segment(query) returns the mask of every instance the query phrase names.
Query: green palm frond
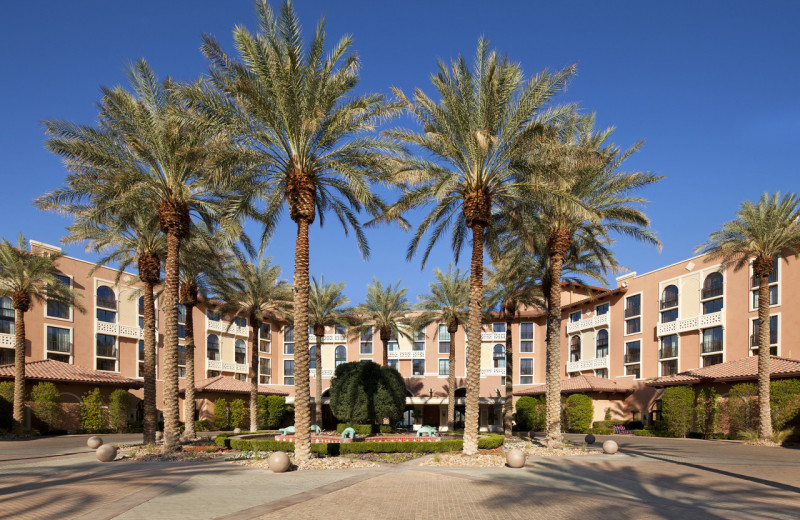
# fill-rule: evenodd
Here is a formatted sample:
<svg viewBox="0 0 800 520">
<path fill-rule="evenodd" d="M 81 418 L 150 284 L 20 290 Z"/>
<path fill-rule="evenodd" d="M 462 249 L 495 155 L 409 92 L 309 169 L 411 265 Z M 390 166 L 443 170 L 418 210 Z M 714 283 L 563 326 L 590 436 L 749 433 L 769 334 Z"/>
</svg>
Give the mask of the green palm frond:
<svg viewBox="0 0 800 520">
<path fill-rule="evenodd" d="M 401 280 L 394 285 L 391 284 L 384 286 L 380 280 L 373 278 L 372 283 L 368 285 L 365 301 L 357 307 L 356 311 L 360 325 L 356 328 L 361 333 L 369 332 L 373 327 L 377 332 L 382 329 L 390 331 L 393 337 L 403 337 L 407 339 L 412 339 L 412 324 L 408 314 L 413 311 L 407 298 L 407 288 L 400 288 Z"/>
<path fill-rule="evenodd" d="M 433 271 L 435 282 L 429 283 L 429 292 L 418 296 L 419 302 L 415 307 L 421 313 L 413 318 L 413 329 L 419 330 L 432 323 L 436 322 L 448 325 L 453 323 L 457 326 L 467 324 L 469 297 L 469 274 L 450 264 L 448 270 L 444 272 L 437 268 Z"/>
</svg>

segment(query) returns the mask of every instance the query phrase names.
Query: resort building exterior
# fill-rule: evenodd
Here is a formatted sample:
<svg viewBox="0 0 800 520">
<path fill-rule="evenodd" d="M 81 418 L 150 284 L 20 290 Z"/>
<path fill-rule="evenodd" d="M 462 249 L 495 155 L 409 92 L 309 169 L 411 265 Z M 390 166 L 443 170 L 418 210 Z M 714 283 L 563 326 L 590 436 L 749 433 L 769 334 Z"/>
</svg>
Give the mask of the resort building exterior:
<svg viewBox="0 0 800 520">
<path fill-rule="evenodd" d="M 617 278 L 615 289 L 565 284 L 562 289 L 561 375 L 563 393 L 584 392 L 595 399 L 595 419 L 602 420 L 607 407 L 615 418 L 650 421 L 660 395 L 658 378 L 752 357 L 755 352 L 757 290 L 749 269 L 736 271 L 702 255 L 640 275 L 633 272 Z M 66 256 L 58 261 L 61 279 L 80 293 L 83 311 L 50 302 L 34 304 L 25 315 L 27 336 L 26 361 L 30 366 L 47 359 L 82 369 L 81 381 L 51 379 L 58 385 L 65 403 L 76 402 L 93 371 L 111 374 L 108 384 L 126 387 L 140 400 L 143 363 L 142 316 L 135 275 L 104 267 Z M 259 393 L 287 396 L 287 403 L 293 403 L 295 330 L 284 322 L 270 321 L 254 332 L 243 319 L 232 322 L 200 304 L 194 311 L 195 364 L 198 418 L 211 418 L 214 398 L 247 398 L 251 333 L 257 337 Z M 463 326 L 451 337 L 443 324 L 433 324 L 409 337 L 391 338 L 387 363 L 396 368 L 407 382 L 407 411 L 402 421 L 409 426 L 446 426 L 449 349 L 456 349 L 456 423 L 463 423 L 466 379 L 466 351 L 473 343 L 467 340 Z M 513 377 L 514 396 L 544 394 L 546 321 L 544 309 L 523 309 L 508 331 L 502 318 L 484 324 L 481 336 L 480 425 L 483 430 L 501 429 L 506 377 Z M 779 261 L 770 280 L 770 352 L 779 358 L 800 359 L 800 294 L 792 290 L 800 286 L 800 268 L 794 256 Z M 322 377 L 324 404 L 336 365 L 354 361 L 382 362 L 382 345 L 376 334 L 362 334 L 339 326 L 327 328 L 322 339 L 322 367 L 313 366 L 316 337 L 310 334 L 311 390 L 317 377 Z M 1 366 L 14 363 L 14 313 L 9 299 L 0 299 L 0 379 L 13 378 L 13 370 Z M 161 370 L 163 336 L 159 328 L 157 359 L 157 407 L 163 408 Z M 507 333 L 513 336 L 513 374 L 506 373 L 505 344 Z M 31 241 L 31 250 L 44 255 L 59 248 Z M 323 418 L 314 418 L 328 427 L 336 426 L 327 406 Z M 180 389 L 184 389 L 185 353 L 179 359 Z M 179 316 L 180 344 L 184 343 L 185 312 Z M 164 317 L 157 309 L 159 324 Z"/>
</svg>

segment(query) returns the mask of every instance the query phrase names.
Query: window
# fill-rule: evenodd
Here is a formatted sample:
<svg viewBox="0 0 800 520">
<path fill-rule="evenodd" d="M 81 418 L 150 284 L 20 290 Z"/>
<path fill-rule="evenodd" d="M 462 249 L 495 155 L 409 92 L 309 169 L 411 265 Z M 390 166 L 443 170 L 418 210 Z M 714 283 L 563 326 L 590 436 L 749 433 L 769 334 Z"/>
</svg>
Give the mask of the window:
<svg viewBox="0 0 800 520">
<path fill-rule="evenodd" d="M 425 345 L 426 337 L 424 327 L 423 329 L 416 331 L 414 337 L 414 341 L 413 350 L 418 351 L 425 351 Z"/>
<path fill-rule="evenodd" d="M 723 358 L 722 354 L 711 355 L 703 356 L 703 367 L 713 366 L 714 365 L 719 364 L 723 362 Z"/>
<path fill-rule="evenodd" d="M 609 377 L 608 370 L 609 369 L 604 368 L 602 369 L 596 369 L 595 371 L 595 375 L 596 377 L 607 378 Z"/>
<path fill-rule="evenodd" d="M 309 369 L 314 370 L 316 370 L 317 366 L 316 365 L 316 359 L 317 347 L 312 345 L 309 349 Z"/>
<path fill-rule="evenodd" d="M 506 324 L 503 322 L 497 322 L 492 324 L 492 331 L 496 333 L 505 333 L 506 331 Z"/>
<path fill-rule="evenodd" d="M 144 302 L 143 297 L 140 297 L 138 301 L 138 324 L 139 328 L 143 329 L 144 327 Z"/>
<path fill-rule="evenodd" d="M 714 327 L 702 330 L 702 343 L 701 354 L 715 353 L 723 351 L 723 330 L 721 326 Z"/>
<path fill-rule="evenodd" d="M 221 375 L 221 372 L 219 371 L 214 370 L 211 370 L 207 371 L 207 377 L 209 378 L 213 377 L 217 377 Z"/>
<path fill-rule="evenodd" d="M 716 299 L 704 301 L 703 304 L 703 314 L 709 314 L 719 312 L 723 309 L 723 298 L 717 298 Z"/>
<path fill-rule="evenodd" d="M 337 367 L 347 362 L 347 353 L 345 345 L 340 345 L 335 348 L 335 362 L 334 366 Z"/>
<path fill-rule="evenodd" d="M 778 285 L 770 285 L 769 288 L 769 306 L 778 305 Z M 757 289 L 752 291 L 752 307 L 754 310 L 758 308 L 759 291 Z"/>
<path fill-rule="evenodd" d="M 294 355 L 294 331 L 293 327 L 286 326 L 283 331 L 284 351 L 284 355 Z"/>
<path fill-rule="evenodd" d="M 138 362 L 137 375 L 140 379 L 144 377 L 144 361 L 145 357 L 144 346 L 144 341 L 139 339 L 138 346 L 138 352 L 137 356 Z"/>
<path fill-rule="evenodd" d="M 66 319 L 70 319 L 70 309 L 69 304 L 47 300 L 46 315 L 53 318 Z M 57 283 L 69 287 L 71 286 L 71 280 L 68 276 L 58 275 L 54 275 Z"/>
<path fill-rule="evenodd" d="M 570 362 L 575 362 L 580 361 L 581 357 L 581 340 L 580 336 L 572 336 L 570 344 Z"/>
<path fill-rule="evenodd" d="M 117 307 L 114 293 L 112 289 L 106 286 L 98 286 L 96 293 L 96 304 L 97 308 L 96 312 L 97 320 L 103 322 L 116 323 L 116 311 Z"/>
<path fill-rule="evenodd" d="M 234 379 L 242 381 L 247 381 L 247 375 L 243 373 L 235 373 L 234 375 Z"/>
<path fill-rule="evenodd" d="M 220 321 L 220 315 L 217 311 L 208 310 L 207 313 L 207 319 L 210 321 Z"/>
<path fill-rule="evenodd" d="M 247 326 L 247 322 L 246 318 L 242 317 L 234 317 L 232 321 L 237 326 L 241 328 L 246 328 Z"/>
<path fill-rule="evenodd" d="M 216 334 L 212 334 L 207 336 L 207 359 L 209 360 L 220 361 L 220 349 L 219 338 Z"/>
<path fill-rule="evenodd" d="M 596 308 L 596 315 L 604 315 L 608 313 L 609 311 L 609 303 L 603 303 L 605 304 L 598 305 Z"/>
<path fill-rule="evenodd" d="M 334 334 L 344 336 L 346 339 L 347 331 L 346 327 L 340 325 L 334 325 Z"/>
<path fill-rule="evenodd" d="M 451 337 L 446 325 L 440 323 L 439 328 L 439 354 L 449 354 L 451 346 Z"/>
<path fill-rule="evenodd" d="M 186 349 L 185 345 L 178 345 L 178 362 L 177 360 L 178 376 L 180 378 L 186 378 Z"/>
<path fill-rule="evenodd" d="M 778 299 L 779 265 L 780 267 L 779 257 L 775 257 L 772 271 L 768 278 L 769 290 L 769 306 L 778 305 Z M 760 284 L 760 280 L 754 275 L 753 275 L 750 282 L 752 291 L 752 297 L 751 310 L 758 310 L 758 288 Z M 751 265 L 751 273 L 752 271 L 752 263 Z"/>
<path fill-rule="evenodd" d="M 235 362 L 238 364 L 246 364 L 247 350 L 245 342 L 241 339 L 237 339 L 235 342 Z"/>
<path fill-rule="evenodd" d="M 67 363 L 71 362 L 72 351 L 70 333 L 69 329 L 47 326 L 46 351 L 46 358 Z"/>
<path fill-rule="evenodd" d="M 494 368 L 499 368 L 504 369 L 506 360 L 505 359 L 505 346 L 501 344 L 496 344 L 493 348 L 493 364 Z"/>
<path fill-rule="evenodd" d="M 569 315 L 569 321 L 575 323 L 573 322 L 577 322 L 581 320 L 581 311 L 577 311 L 572 313 Z"/>
<path fill-rule="evenodd" d="M 641 294 L 637 294 L 626 298 L 626 307 L 624 313 L 626 319 L 625 324 L 625 334 L 627 335 L 639 333 L 641 332 Z"/>
<path fill-rule="evenodd" d="M 439 371 L 438 369 L 439 376 L 449 376 L 449 360 L 447 359 L 439 359 L 438 361 L 438 365 Z"/>
<path fill-rule="evenodd" d="M 668 285 L 662 292 L 662 298 L 660 302 L 660 309 L 663 310 L 670 309 L 678 306 L 678 290 L 677 286 L 673 285 Z"/>
<path fill-rule="evenodd" d="M 661 339 L 661 343 L 659 351 L 660 369 L 660 376 L 667 376 L 676 374 L 678 370 L 678 336 L 674 334 L 666 336 Z"/>
<path fill-rule="evenodd" d="M 270 384 L 271 378 L 271 361 L 269 358 L 261 357 L 259 359 L 259 384 Z"/>
<path fill-rule="evenodd" d="M 533 352 L 533 322 L 524 322 L 520 324 L 520 352 Z"/>
<path fill-rule="evenodd" d="M 186 335 L 186 316 L 187 310 L 185 305 L 179 304 L 178 307 L 178 337 L 181 339 L 185 339 Z M 142 327 L 142 325 L 139 326 Z"/>
<path fill-rule="evenodd" d="M 284 385 L 294 385 L 294 360 L 290 359 L 286 359 L 284 362 Z"/>
<path fill-rule="evenodd" d="M 772 315 L 769 319 L 769 333 L 770 355 L 778 355 L 778 349 L 779 315 Z M 758 355 L 759 347 L 758 340 L 759 342 L 759 322 L 757 318 L 751 320 L 751 326 L 752 332 L 750 339 L 751 355 Z"/>
<path fill-rule="evenodd" d="M 520 358 L 520 384 L 533 384 L 533 358 Z"/>
<path fill-rule="evenodd" d="M 390 330 L 390 336 L 389 340 L 387 344 L 387 350 L 391 352 L 392 351 L 397 351 L 399 348 L 396 333 L 393 329 L 391 332 Z"/>
<path fill-rule="evenodd" d="M 641 343 L 638 341 L 627 342 L 625 346 L 625 355 L 624 359 L 625 365 L 625 375 L 629 376 L 632 375 L 637 379 L 639 379 L 641 375 Z"/>
<path fill-rule="evenodd" d="M 267 353 L 267 354 L 271 352 L 271 325 L 268 323 L 262 323 L 259 329 L 259 352 L 262 353 Z"/>
<path fill-rule="evenodd" d="M 608 334 L 608 330 L 602 329 L 598 331 L 596 339 L 596 350 L 595 357 L 599 359 L 600 358 L 604 358 L 608 356 L 609 349 Z"/>
<path fill-rule="evenodd" d="M 425 360 L 419 359 L 413 359 L 412 362 L 412 376 L 424 376 L 425 370 Z"/>
<path fill-rule="evenodd" d="M 723 296 L 723 285 L 724 279 L 722 274 L 718 272 L 715 272 L 708 275 L 705 279 L 701 293 L 701 298 L 702 300 Z"/>
<path fill-rule="evenodd" d="M 103 334 L 97 334 L 96 341 L 96 370 L 109 371 L 116 371 L 117 352 L 116 341 L 116 337 Z"/>
<path fill-rule="evenodd" d="M 678 318 L 678 308 L 673 308 L 668 310 L 661 312 L 661 323 L 675 322 Z"/>
<path fill-rule="evenodd" d="M 641 322 L 639 317 L 627 320 L 626 321 L 626 334 L 635 334 L 641 332 Z"/>
<path fill-rule="evenodd" d="M 361 333 L 360 344 L 360 355 L 371 355 L 373 352 L 373 329 L 369 328 Z"/>
<path fill-rule="evenodd" d="M 8 297 L 2 297 L 0 300 L 0 333 L 7 334 L 15 334 L 15 311 L 13 307 L 12 300 Z"/>
<path fill-rule="evenodd" d="M 389 360 L 388 361 L 387 366 L 396 370 L 399 370 L 398 361 L 397 359 L 391 359 Z"/>
</svg>

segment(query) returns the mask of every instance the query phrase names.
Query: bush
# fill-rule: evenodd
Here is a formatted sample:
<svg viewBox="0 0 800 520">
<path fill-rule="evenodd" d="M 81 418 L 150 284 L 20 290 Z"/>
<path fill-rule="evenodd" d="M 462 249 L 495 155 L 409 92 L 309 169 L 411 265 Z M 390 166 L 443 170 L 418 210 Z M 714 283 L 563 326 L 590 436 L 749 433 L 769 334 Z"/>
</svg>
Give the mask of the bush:
<svg viewBox="0 0 800 520">
<path fill-rule="evenodd" d="M 196 420 L 198 421 L 194 421 L 195 432 L 196 431 L 210 431 L 210 425 L 207 420 Z"/>
<path fill-rule="evenodd" d="M 772 381 L 770 385 L 770 402 L 773 431 L 780 431 L 791 427 L 800 425 L 800 379 L 784 379 Z"/>
<path fill-rule="evenodd" d="M 108 408 L 110 427 L 118 432 L 126 431 L 128 423 L 128 416 L 132 406 L 131 395 L 126 389 L 117 389 L 112 392 L 109 399 L 109 404 Z"/>
<path fill-rule="evenodd" d="M 214 401 L 213 425 L 215 430 L 222 431 L 229 429 L 229 421 L 228 402 L 223 398 L 219 398 Z"/>
<path fill-rule="evenodd" d="M 654 432 L 647 430 L 641 429 L 639 430 L 633 430 L 633 435 L 636 436 L 648 437 L 652 437 L 656 436 Z"/>
<path fill-rule="evenodd" d="M 484 438 L 479 438 L 478 443 L 478 449 L 494 449 L 499 447 L 503 445 L 505 439 L 504 435 L 500 434 L 489 434 L 489 436 Z"/>
<path fill-rule="evenodd" d="M 358 442 L 344 443 L 312 443 L 312 452 L 319 455 L 328 455 L 335 456 L 347 454 L 366 453 L 431 453 L 459 451 L 463 449 L 463 440 L 441 440 L 435 441 Z M 229 435 L 219 435 L 215 441 L 218 446 L 228 447 L 235 450 L 248 451 L 294 451 L 294 443 L 285 441 L 229 439 Z M 504 443 L 504 435 L 492 434 L 485 438 L 479 439 L 478 448 L 483 449 L 496 449 Z"/>
<path fill-rule="evenodd" d="M 747 430 L 753 430 L 757 428 L 758 420 L 758 412 L 757 387 L 755 383 L 741 383 L 732 386 L 729 391 L 725 411 L 728 421 L 728 429 L 733 439 L 738 438 L 738 433 Z"/>
<path fill-rule="evenodd" d="M 269 419 L 268 400 L 266 395 L 257 395 L 257 415 L 256 419 L 258 429 L 266 429 Z"/>
<path fill-rule="evenodd" d="M 245 418 L 245 407 L 243 399 L 236 399 L 229 403 L 229 424 L 230 428 L 241 428 L 244 422 Z"/>
<path fill-rule="evenodd" d="M 566 399 L 565 414 L 566 421 L 565 428 L 571 432 L 581 432 L 591 427 L 594 411 L 592 398 L 583 394 L 573 394 Z"/>
<path fill-rule="evenodd" d="M 346 428 L 351 428 L 355 431 L 356 435 L 363 436 L 367 436 L 375 434 L 379 431 L 378 425 L 364 424 L 352 424 L 339 423 L 337 426 L 337 433 L 341 434 Z"/>
<path fill-rule="evenodd" d="M 271 395 L 266 396 L 266 425 L 267 429 L 277 429 L 283 425 L 285 416 L 287 415 L 287 407 L 285 403 L 285 398 L 281 396 Z"/>
<path fill-rule="evenodd" d="M 230 441 L 228 438 L 235 435 L 232 433 L 219 433 L 214 439 L 215 445 L 223 447 L 230 447 Z"/>
<path fill-rule="evenodd" d="M 531 430 L 540 431 L 544 430 L 545 424 L 545 405 L 543 396 L 536 397 L 528 396 L 523 396 L 516 402 L 516 413 L 517 429 L 521 431 L 527 431 Z"/>
<path fill-rule="evenodd" d="M 395 432 L 394 428 L 390 425 L 384 424 L 380 424 L 379 427 L 379 432 L 384 434 L 393 433 Z"/>
<path fill-rule="evenodd" d="M 95 389 L 86 393 L 81 399 L 80 410 L 81 428 L 85 431 L 91 433 L 99 432 L 105 428 L 106 420 L 103 400 L 98 387 Z"/>
<path fill-rule="evenodd" d="M 695 397 L 693 389 L 688 386 L 674 386 L 666 389 L 662 396 L 662 416 L 670 433 L 685 437 L 691 426 L 692 422 Z"/>
<path fill-rule="evenodd" d="M 330 394 L 330 405 L 332 413 L 342 422 L 359 424 L 376 423 L 387 417 L 390 424 L 400 420 L 405 410 L 406 387 L 403 379 L 395 369 L 381 366 L 373 362 L 358 362 L 343 363 L 336 368 L 334 377 L 331 381 Z"/>
<path fill-rule="evenodd" d="M 610 407 L 605 408 L 604 419 L 606 421 L 608 421 L 612 420 L 612 412 Z"/>
<path fill-rule="evenodd" d="M 719 410 L 718 401 L 719 395 L 712 387 L 705 387 L 700 390 L 697 396 L 696 419 L 696 424 L 702 438 L 707 438 L 715 431 L 718 422 Z"/>
<path fill-rule="evenodd" d="M 32 410 L 35 418 L 42 422 L 48 430 L 55 430 L 60 427 L 62 410 L 61 405 L 61 396 L 55 385 L 50 382 L 42 382 L 35 385 L 31 390 Z"/>
<path fill-rule="evenodd" d="M 611 435 L 615 433 L 614 429 L 608 428 L 603 428 L 596 427 L 588 429 L 584 432 L 586 433 L 590 433 L 596 435 Z"/>
<path fill-rule="evenodd" d="M 3 400 L 13 404 L 14 388 L 14 381 L 4 381 L 0 383 L 0 400 Z"/>
</svg>

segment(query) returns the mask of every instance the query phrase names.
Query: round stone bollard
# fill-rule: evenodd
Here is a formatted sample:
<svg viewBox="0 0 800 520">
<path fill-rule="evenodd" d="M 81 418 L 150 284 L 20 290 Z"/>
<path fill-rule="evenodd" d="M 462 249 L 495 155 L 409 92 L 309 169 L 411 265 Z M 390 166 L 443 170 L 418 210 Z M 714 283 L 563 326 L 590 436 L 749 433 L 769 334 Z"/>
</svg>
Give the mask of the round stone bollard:
<svg viewBox="0 0 800 520">
<path fill-rule="evenodd" d="M 87 439 L 87 446 L 91 449 L 96 449 L 103 445 L 103 441 L 101 437 L 97 436 L 92 436 Z"/>
<path fill-rule="evenodd" d="M 507 453 L 506 457 L 507 461 L 507 465 L 512 468 L 522 468 L 525 464 L 526 458 L 526 454 L 521 450 L 517 448 L 514 448 Z"/>
<path fill-rule="evenodd" d="M 584 440 L 587 445 L 591 445 L 594 444 L 596 440 L 594 435 L 590 433 L 586 435 Z"/>
<path fill-rule="evenodd" d="M 604 453 L 613 455 L 613 454 L 617 453 L 618 449 L 618 445 L 615 441 L 611 440 L 607 440 L 602 445 Z"/>
<path fill-rule="evenodd" d="M 290 461 L 288 455 L 284 452 L 274 452 L 269 456 L 268 461 L 269 468 L 276 473 L 281 473 L 285 472 L 289 469 L 290 465 Z"/>
<path fill-rule="evenodd" d="M 104 462 L 111 462 L 116 458 L 117 454 L 117 448 L 112 445 L 103 445 L 96 449 L 96 456 L 99 461 Z"/>
<path fill-rule="evenodd" d="M 233 433 L 237 435 L 240 434 L 241 434 L 241 428 L 237 428 L 239 427 L 233 429 Z"/>
<path fill-rule="evenodd" d="M 159 442 L 163 440 L 163 432 L 160 431 L 156 431 L 155 436 L 156 443 L 157 442 Z"/>
</svg>

